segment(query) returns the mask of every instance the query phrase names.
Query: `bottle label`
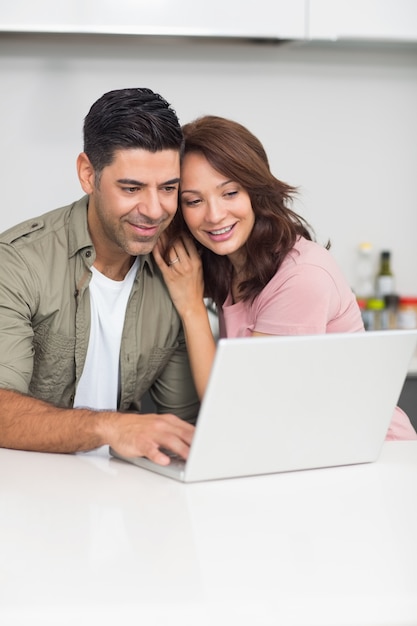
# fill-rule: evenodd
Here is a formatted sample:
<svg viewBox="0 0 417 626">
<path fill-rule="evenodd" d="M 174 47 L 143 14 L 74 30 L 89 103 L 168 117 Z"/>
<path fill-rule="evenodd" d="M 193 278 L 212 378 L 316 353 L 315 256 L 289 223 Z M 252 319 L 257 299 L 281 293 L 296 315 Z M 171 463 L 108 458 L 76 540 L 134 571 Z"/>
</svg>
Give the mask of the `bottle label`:
<svg viewBox="0 0 417 626">
<path fill-rule="evenodd" d="M 378 276 L 377 281 L 377 294 L 379 297 L 383 297 L 387 295 L 390 295 L 394 293 L 394 280 L 393 276 L 387 275 L 381 275 L 383 276 Z"/>
<path fill-rule="evenodd" d="M 410 310 L 403 310 L 398 312 L 397 319 L 398 329 L 413 329 L 417 328 L 417 315 L 414 310 L 408 309 Z"/>
</svg>

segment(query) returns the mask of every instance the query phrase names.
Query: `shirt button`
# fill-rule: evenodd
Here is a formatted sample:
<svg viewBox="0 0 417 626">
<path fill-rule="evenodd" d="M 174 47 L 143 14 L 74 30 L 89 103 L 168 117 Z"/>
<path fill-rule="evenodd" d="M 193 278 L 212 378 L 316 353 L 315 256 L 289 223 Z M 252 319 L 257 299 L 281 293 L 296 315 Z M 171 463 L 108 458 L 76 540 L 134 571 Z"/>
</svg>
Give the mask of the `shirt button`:
<svg viewBox="0 0 417 626">
<path fill-rule="evenodd" d="M 85 255 L 87 258 L 91 257 L 91 253 L 92 254 L 90 250 L 87 250 L 85 254 Z"/>
</svg>

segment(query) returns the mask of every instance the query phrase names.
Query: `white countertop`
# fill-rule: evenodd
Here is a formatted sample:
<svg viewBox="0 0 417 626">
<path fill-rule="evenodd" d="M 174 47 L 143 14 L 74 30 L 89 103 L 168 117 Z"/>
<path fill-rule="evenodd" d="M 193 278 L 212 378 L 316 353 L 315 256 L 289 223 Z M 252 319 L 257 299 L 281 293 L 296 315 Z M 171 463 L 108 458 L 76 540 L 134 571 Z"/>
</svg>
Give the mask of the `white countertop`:
<svg viewBox="0 0 417 626">
<path fill-rule="evenodd" d="M 417 624 L 417 442 L 386 442 L 379 461 L 372 464 L 185 485 L 108 457 L 105 450 L 72 456 L 0 450 L 0 624 L 4 626 L 84 626 L 124 624 L 200 626 L 266 625 L 351 626 L 379 625 L 408 626 Z"/>
</svg>

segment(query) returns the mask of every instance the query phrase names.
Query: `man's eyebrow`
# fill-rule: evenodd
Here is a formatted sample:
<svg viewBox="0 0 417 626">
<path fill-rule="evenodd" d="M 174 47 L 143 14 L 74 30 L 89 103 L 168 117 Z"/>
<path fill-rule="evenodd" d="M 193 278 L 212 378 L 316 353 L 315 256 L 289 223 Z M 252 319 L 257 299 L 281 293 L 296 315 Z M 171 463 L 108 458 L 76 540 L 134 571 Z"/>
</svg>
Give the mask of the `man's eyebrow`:
<svg viewBox="0 0 417 626">
<path fill-rule="evenodd" d="M 117 182 L 121 184 L 135 186 L 143 186 L 144 184 L 143 182 L 133 179 L 124 178 L 122 179 L 118 179 Z"/>
<path fill-rule="evenodd" d="M 168 185 L 179 184 L 180 180 L 180 179 L 178 176 L 177 178 L 171 179 L 160 184 L 163 185 L 161 186 Z"/>
<path fill-rule="evenodd" d="M 120 184 L 134 186 L 146 186 L 147 184 L 141 181 L 133 179 L 126 179 L 122 178 L 124 179 L 119 179 L 116 181 Z M 165 186 L 169 185 L 178 184 L 180 180 L 179 177 L 177 177 L 161 183 L 157 186 Z"/>
</svg>

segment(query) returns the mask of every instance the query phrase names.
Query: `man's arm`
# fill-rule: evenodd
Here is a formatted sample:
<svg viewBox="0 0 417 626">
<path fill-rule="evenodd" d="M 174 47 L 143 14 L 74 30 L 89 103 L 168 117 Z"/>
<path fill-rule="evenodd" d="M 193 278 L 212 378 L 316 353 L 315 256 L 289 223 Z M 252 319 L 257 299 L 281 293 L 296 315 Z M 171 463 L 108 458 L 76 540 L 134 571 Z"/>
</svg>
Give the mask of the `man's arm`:
<svg viewBox="0 0 417 626">
<path fill-rule="evenodd" d="M 169 464 L 169 458 L 160 451 L 160 447 L 169 449 L 183 457 L 187 458 L 194 430 L 192 425 L 171 414 L 156 415 L 151 414 L 122 413 L 107 411 L 95 411 L 87 409 L 69 409 L 57 408 L 47 403 L 11 390 L 0 389 L 0 447 L 46 452 L 67 453 L 90 450 L 103 445 L 109 445 L 123 456 L 145 456 L 157 463 L 164 465 Z"/>
</svg>

